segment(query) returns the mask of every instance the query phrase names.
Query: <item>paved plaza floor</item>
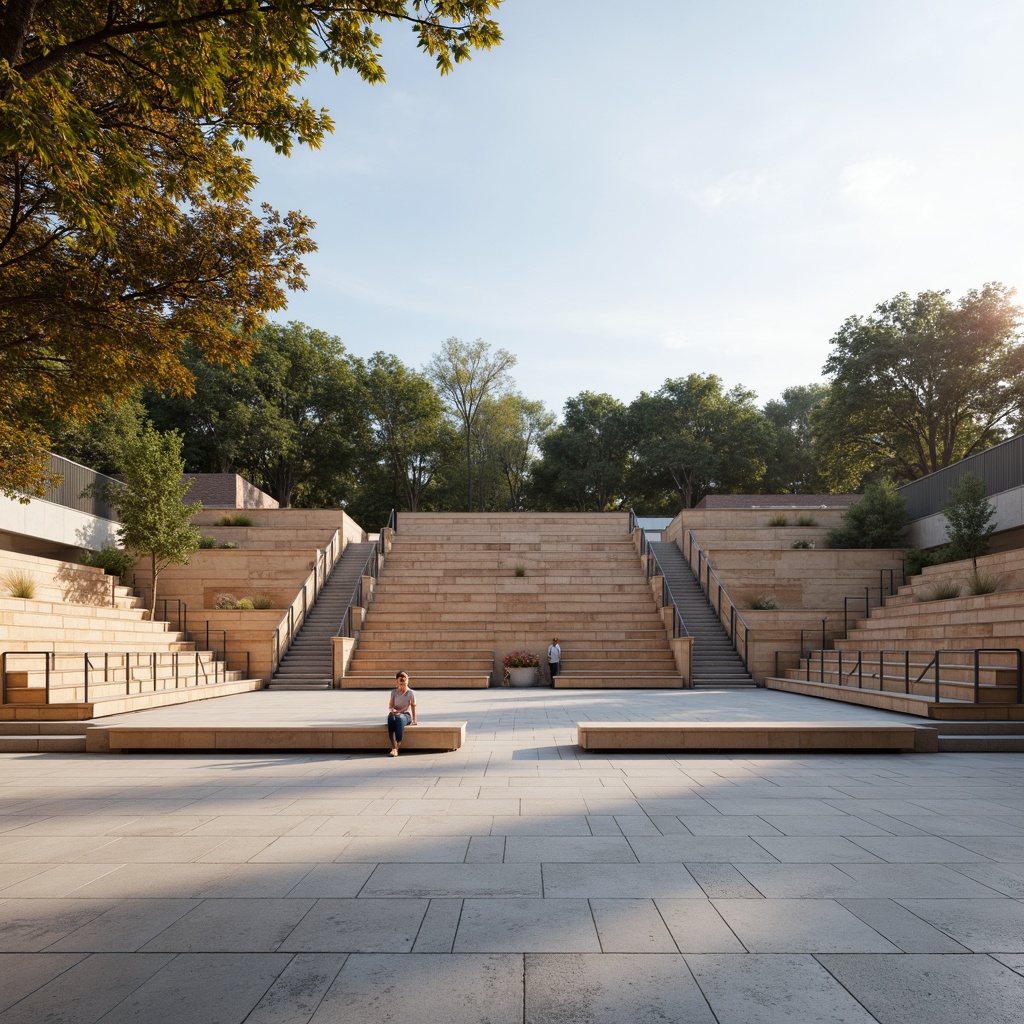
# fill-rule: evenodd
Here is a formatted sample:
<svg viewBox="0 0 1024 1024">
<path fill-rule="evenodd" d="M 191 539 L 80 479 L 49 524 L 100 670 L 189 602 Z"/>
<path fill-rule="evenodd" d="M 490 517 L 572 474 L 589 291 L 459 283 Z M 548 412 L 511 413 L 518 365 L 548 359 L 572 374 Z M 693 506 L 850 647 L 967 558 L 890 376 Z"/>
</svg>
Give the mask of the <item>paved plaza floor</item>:
<svg viewBox="0 0 1024 1024">
<path fill-rule="evenodd" d="M 1020 1024 L 1024 1019 L 1024 754 L 758 755 L 587 755 L 574 745 L 578 720 L 890 720 L 881 712 L 774 692 L 639 691 L 615 693 L 500 689 L 419 693 L 421 718 L 468 720 L 468 743 L 454 754 L 118 755 L 0 754 L 0 1024 L 242 1024 L 382 1024 L 386 1022 L 489 1024 L 714 1024 Z M 325 693 L 255 693 L 146 713 L 154 721 L 362 722 L 384 719 L 386 693 L 341 691 Z"/>
</svg>

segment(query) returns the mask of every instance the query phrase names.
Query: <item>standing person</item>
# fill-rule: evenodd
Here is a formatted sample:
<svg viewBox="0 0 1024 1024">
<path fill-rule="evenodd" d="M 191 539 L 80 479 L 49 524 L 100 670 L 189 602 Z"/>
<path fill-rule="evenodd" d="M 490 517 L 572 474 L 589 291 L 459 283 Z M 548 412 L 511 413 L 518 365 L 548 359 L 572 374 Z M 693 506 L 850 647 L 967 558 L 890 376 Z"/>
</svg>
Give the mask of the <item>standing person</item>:
<svg viewBox="0 0 1024 1024">
<path fill-rule="evenodd" d="M 547 653 L 548 662 L 552 681 L 558 675 L 560 670 L 561 650 L 557 636 L 553 638 L 552 643 L 549 647 Z"/>
<path fill-rule="evenodd" d="M 393 757 L 398 756 L 399 748 L 403 738 L 405 725 L 417 725 L 416 708 L 416 700 L 414 691 L 408 687 L 408 675 L 404 670 L 396 673 L 397 686 L 391 691 L 388 717 L 387 721 L 389 737 L 393 746 L 389 754 Z"/>
</svg>

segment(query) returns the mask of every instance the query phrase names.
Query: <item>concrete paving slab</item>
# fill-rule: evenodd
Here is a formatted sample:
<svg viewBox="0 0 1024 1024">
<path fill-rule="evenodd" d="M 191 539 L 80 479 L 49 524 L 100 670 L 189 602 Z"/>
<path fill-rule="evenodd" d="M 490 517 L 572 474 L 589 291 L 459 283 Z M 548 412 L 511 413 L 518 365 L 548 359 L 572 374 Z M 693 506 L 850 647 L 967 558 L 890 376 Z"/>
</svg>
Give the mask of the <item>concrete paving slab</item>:
<svg viewBox="0 0 1024 1024">
<path fill-rule="evenodd" d="M 469 843 L 469 836 L 442 836 L 432 837 L 403 835 L 392 839 L 362 836 L 349 839 L 344 850 L 335 857 L 336 861 L 352 861 L 400 864 L 423 863 L 460 863 L 464 861 Z"/>
<path fill-rule="evenodd" d="M 542 893 L 541 867 L 535 864 L 501 863 L 461 863 L 455 864 L 434 863 L 426 864 L 378 865 L 361 891 L 360 896 L 451 898 L 486 897 L 502 898 L 531 897 L 539 898 Z"/>
<path fill-rule="evenodd" d="M 346 954 L 312 954 L 296 954 L 277 978 L 257 1005 L 245 1019 L 245 1024 L 307 1024 L 338 975 L 347 958 Z"/>
<path fill-rule="evenodd" d="M 974 952 L 1024 953 L 1024 903 L 1010 899 L 900 899 L 900 905 Z"/>
<path fill-rule="evenodd" d="M 989 957 L 948 955 L 856 956 L 826 954 L 819 957 L 821 964 L 882 1024 L 1020 1024 L 1024 997 L 1024 977 Z"/>
<path fill-rule="evenodd" d="M 601 948 L 590 907 L 585 899 L 466 899 L 453 948 L 456 953 L 471 952 L 600 952 Z"/>
<path fill-rule="evenodd" d="M 0 906 L 0 916 L 3 926 L 0 930 L 0 951 L 25 953 L 42 951 L 84 925 L 110 910 L 115 903 L 109 900 L 55 899 L 5 899 Z"/>
<path fill-rule="evenodd" d="M 426 913 L 413 946 L 413 953 L 451 953 L 462 911 L 463 899 L 440 898 L 430 900 Z"/>
<path fill-rule="evenodd" d="M 85 958 L 86 954 L 52 954 L 44 953 L 27 956 L 15 953 L 0 953 L 0 1013 L 61 975 Z"/>
<path fill-rule="evenodd" d="M 291 952 L 377 952 L 406 953 L 410 952 L 426 913 L 428 903 L 426 899 L 325 899 L 316 900 L 315 905 L 298 920 L 279 948 Z"/>
<path fill-rule="evenodd" d="M 684 866 L 698 884 L 707 898 L 765 898 L 763 894 L 732 864 L 718 863 L 695 863 L 691 862 Z"/>
<path fill-rule="evenodd" d="M 845 899 L 838 902 L 874 930 L 905 952 L 910 953 L 964 953 L 970 950 L 944 932 L 929 924 L 909 908 L 889 899 Z"/>
<path fill-rule="evenodd" d="M 277 950 L 316 902 L 310 899 L 256 899 L 236 898 L 232 899 L 206 899 L 146 944 L 142 951 L 203 952 L 259 952 Z"/>
<path fill-rule="evenodd" d="M 541 837 L 508 836 L 506 840 L 505 855 L 506 863 L 553 863 L 557 862 L 580 863 L 637 863 L 637 858 L 625 837 L 567 837 L 563 836 Z"/>
<path fill-rule="evenodd" d="M 363 888 L 376 866 L 372 863 L 331 863 L 329 864 L 318 864 L 310 868 L 304 867 L 298 872 L 294 882 L 283 895 L 293 898 L 349 898 L 357 896 Z M 260 868 L 280 872 L 280 868 L 265 865 Z"/>
<path fill-rule="evenodd" d="M 438 955 L 413 953 L 405 956 L 350 955 L 308 1024 L 337 1024 L 341 1021 L 352 1021 L 361 1024 L 393 1024 L 398 1021 L 433 1021 L 453 1024 L 523 1024 L 523 961 L 521 956 Z"/>
<path fill-rule="evenodd" d="M 709 1005 L 718 1024 L 869 1024 L 878 1024 L 882 1020 L 873 1016 L 811 956 L 742 954 L 738 955 L 687 955 L 686 961 Z M 920 1018 L 916 1024 L 923 1024 L 928 1018 Z"/>
<path fill-rule="evenodd" d="M 51 951 L 88 952 L 136 952 L 170 926 L 199 905 L 200 901 L 195 899 L 130 899 L 123 901 L 49 946 Z"/>
<path fill-rule="evenodd" d="M 678 951 L 668 928 L 654 901 L 650 899 L 628 898 L 606 898 L 589 900 L 602 951 L 606 953 L 674 953 Z"/>
<path fill-rule="evenodd" d="M 777 859 L 752 838 L 735 836 L 727 837 L 703 836 L 632 837 L 629 842 L 638 860 L 643 863 L 722 862 L 758 862 L 775 863 Z"/>
<path fill-rule="evenodd" d="M 685 1021 L 689 1024 L 715 1024 L 715 1018 L 680 955 L 619 955 L 607 953 L 603 956 L 579 954 L 545 956 L 527 955 L 525 962 L 525 1024 L 634 1024 L 662 1024 L 666 1021 Z"/>
<path fill-rule="evenodd" d="M 702 898 L 704 893 L 683 865 L 669 864 L 607 863 L 548 863 L 543 865 L 543 888 L 545 898 L 639 898 L 643 897 L 688 898 Z"/>
<path fill-rule="evenodd" d="M 787 836 L 778 838 L 770 837 L 758 837 L 755 841 L 778 861 L 785 863 L 878 863 L 883 860 L 847 838 L 839 836 Z"/>
<path fill-rule="evenodd" d="M 680 953 L 721 953 L 746 952 L 745 948 L 711 901 L 704 899 L 671 899 L 657 898 L 655 903 Z"/>
<path fill-rule="evenodd" d="M 876 855 L 878 859 L 891 863 L 928 864 L 943 864 L 953 862 L 985 861 L 989 858 L 968 848 L 965 844 L 968 840 L 959 843 L 935 836 L 920 836 L 916 837 L 857 837 L 853 842 Z M 1020 856 L 1024 861 L 1024 842 L 1019 846 Z"/>
</svg>

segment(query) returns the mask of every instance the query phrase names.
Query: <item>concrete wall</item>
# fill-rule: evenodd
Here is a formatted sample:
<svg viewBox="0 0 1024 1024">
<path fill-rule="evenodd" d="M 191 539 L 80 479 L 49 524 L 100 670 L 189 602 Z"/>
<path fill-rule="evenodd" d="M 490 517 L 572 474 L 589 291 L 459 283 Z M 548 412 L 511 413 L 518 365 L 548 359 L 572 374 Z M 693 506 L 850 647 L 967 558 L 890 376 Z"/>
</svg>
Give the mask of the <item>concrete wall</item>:
<svg viewBox="0 0 1024 1024">
<path fill-rule="evenodd" d="M 52 557 L 62 557 L 75 561 L 80 549 L 98 551 L 104 546 L 116 546 L 118 523 L 37 498 L 30 498 L 26 504 L 0 495 L 0 548 Z"/>
<path fill-rule="evenodd" d="M 1021 546 L 1022 538 L 1019 532 L 1024 525 L 1024 487 L 1017 487 L 988 496 L 997 511 L 993 519 L 997 530 L 992 539 L 992 550 L 999 551 Z M 908 535 L 908 545 L 923 548 L 938 547 L 947 541 L 947 525 L 945 517 L 939 513 L 915 521 L 911 524 Z"/>
<path fill-rule="evenodd" d="M 191 479 L 193 483 L 186 500 L 191 501 L 200 500 L 205 508 L 250 509 L 261 508 L 279 508 L 279 502 L 239 475 L 235 474 L 205 474 L 191 473 L 183 476 L 183 480 Z"/>
</svg>

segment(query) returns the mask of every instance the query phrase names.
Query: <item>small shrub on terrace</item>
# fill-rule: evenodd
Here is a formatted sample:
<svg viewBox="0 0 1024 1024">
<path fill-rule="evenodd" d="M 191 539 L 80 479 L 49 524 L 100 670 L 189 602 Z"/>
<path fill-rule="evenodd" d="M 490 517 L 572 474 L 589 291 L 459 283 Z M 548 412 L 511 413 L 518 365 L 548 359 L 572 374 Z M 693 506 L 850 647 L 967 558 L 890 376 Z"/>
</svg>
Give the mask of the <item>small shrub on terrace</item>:
<svg viewBox="0 0 1024 1024">
<path fill-rule="evenodd" d="M 783 514 L 777 514 L 770 517 L 768 521 L 768 527 L 783 527 L 788 525 L 788 517 Z"/>
<path fill-rule="evenodd" d="M 204 535 L 200 535 L 198 546 L 201 549 L 215 549 L 218 545 L 216 539 L 210 536 Z"/>
<path fill-rule="evenodd" d="M 252 605 L 254 609 L 263 610 L 271 609 L 275 606 L 273 601 L 268 595 L 257 595 L 252 598 Z"/>
<path fill-rule="evenodd" d="M 512 651 L 505 655 L 503 659 L 503 666 L 506 668 L 517 668 L 538 667 L 540 664 L 540 658 L 537 654 L 527 651 Z"/>
<path fill-rule="evenodd" d="M 214 608 L 220 610 L 231 610 L 237 607 L 238 601 L 236 597 L 231 594 L 223 593 L 216 596 Z"/>
<path fill-rule="evenodd" d="M 31 600 L 35 598 L 37 591 L 36 581 L 31 573 L 21 570 L 13 570 L 4 574 L 2 581 L 11 597 Z"/>
<path fill-rule="evenodd" d="M 217 525 L 224 526 L 249 527 L 253 525 L 252 517 L 245 514 L 224 515 L 218 522 Z"/>
<path fill-rule="evenodd" d="M 920 573 L 924 567 L 942 564 L 949 561 L 948 552 L 946 547 L 931 550 L 927 550 L 915 547 L 907 549 L 904 554 L 904 571 L 906 578 Z"/>
<path fill-rule="evenodd" d="M 235 542 L 231 541 L 227 541 L 220 544 L 217 546 L 221 549 L 232 549 L 230 550 L 238 549 L 239 545 Z"/>
<path fill-rule="evenodd" d="M 84 552 L 81 558 L 82 564 L 102 568 L 108 576 L 124 577 L 136 562 L 135 556 L 121 548 L 111 546 L 107 546 L 96 552 Z"/>
<path fill-rule="evenodd" d="M 816 519 L 812 516 L 805 516 L 807 515 L 798 517 L 796 524 L 797 526 L 806 527 L 815 527 L 818 525 Z"/>
<path fill-rule="evenodd" d="M 862 498 L 851 505 L 843 514 L 842 525 L 828 532 L 827 543 L 830 548 L 892 548 L 899 547 L 909 521 L 906 498 L 900 494 L 891 480 L 881 480 L 868 485 Z"/>
<path fill-rule="evenodd" d="M 967 586 L 970 594 L 976 596 L 993 593 L 998 589 L 999 581 L 999 577 L 994 575 L 975 571 L 967 579 Z"/>
<path fill-rule="evenodd" d="M 749 601 L 749 608 L 753 610 L 778 610 L 779 605 L 774 597 L 766 596 L 756 596 Z"/>
<path fill-rule="evenodd" d="M 237 602 L 235 606 L 237 610 L 253 610 L 255 606 L 253 600 L 246 598 L 242 598 Z"/>
<path fill-rule="evenodd" d="M 961 591 L 961 583 L 954 581 L 940 581 L 933 585 L 930 593 L 923 594 L 920 599 L 923 601 L 933 601 L 953 599 L 960 597 Z"/>
<path fill-rule="evenodd" d="M 526 570 L 524 566 L 515 566 L 515 577 L 526 577 Z"/>
<path fill-rule="evenodd" d="M 814 549 L 814 545 L 812 542 L 805 540 L 799 540 L 790 545 L 794 549 Z"/>
</svg>

